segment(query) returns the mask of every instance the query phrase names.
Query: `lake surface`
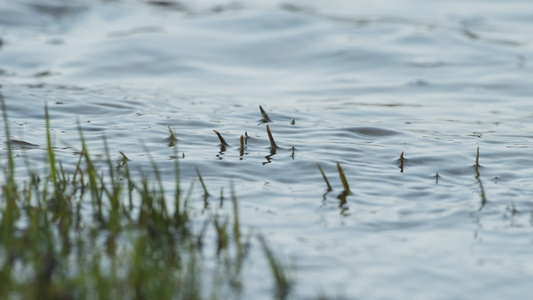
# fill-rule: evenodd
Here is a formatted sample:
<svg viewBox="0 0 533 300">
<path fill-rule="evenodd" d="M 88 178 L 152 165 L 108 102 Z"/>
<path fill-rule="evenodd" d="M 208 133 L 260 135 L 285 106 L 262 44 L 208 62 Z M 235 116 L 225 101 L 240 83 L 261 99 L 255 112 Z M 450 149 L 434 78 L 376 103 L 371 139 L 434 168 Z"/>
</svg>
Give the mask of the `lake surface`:
<svg viewBox="0 0 533 300">
<path fill-rule="evenodd" d="M 177 134 L 183 188 L 196 177 L 198 167 L 209 190 L 208 210 L 232 213 L 231 204 L 218 201 L 221 188 L 227 201 L 232 183 L 239 199 L 242 226 L 264 234 L 277 253 L 294 261 L 298 278 L 293 299 L 312 299 L 321 294 L 350 299 L 529 299 L 533 274 L 533 86 L 532 82 L 533 36 L 533 2 L 529 1 L 279 1 L 186 1 L 178 2 L 112 1 L 5 1 L 0 1 L 0 90 L 7 104 L 13 139 L 21 141 L 15 149 L 24 149 L 34 169 L 46 171 L 44 104 L 48 104 L 57 154 L 66 169 L 73 169 L 80 149 L 78 123 L 82 128 L 93 156 L 104 154 L 102 138 L 106 136 L 113 159 L 119 159 L 121 150 L 136 164 L 149 169 L 147 149 L 164 176 L 164 183 L 173 190 L 174 150 L 169 144 L 167 125 Z M 246 266 L 244 299 L 270 299 L 271 282 L 264 256 L 256 245 Z M 263 107 L 273 122 L 268 123 L 279 149 L 272 154 L 259 106 Z M 335 163 L 342 165 L 351 190 L 344 204 L 337 197 L 343 190 Z M 195 185 L 193 206 L 199 219 L 206 212 L 200 185 Z M 218 130 L 230 145 L 223 151 L 213 130 Z M 320 163 L 334 190 L 329 192 L 316 163 Z M 249 137 L 246 149 L 240 154 L 239 139 L 246 131 Z M 4 143 L 0 152 L 3 164 L 7 147 Z M 17 165 L 25 171 L 21 155 Z M 475 162 L 479 146 L 479 167 Z"/>
</svg>

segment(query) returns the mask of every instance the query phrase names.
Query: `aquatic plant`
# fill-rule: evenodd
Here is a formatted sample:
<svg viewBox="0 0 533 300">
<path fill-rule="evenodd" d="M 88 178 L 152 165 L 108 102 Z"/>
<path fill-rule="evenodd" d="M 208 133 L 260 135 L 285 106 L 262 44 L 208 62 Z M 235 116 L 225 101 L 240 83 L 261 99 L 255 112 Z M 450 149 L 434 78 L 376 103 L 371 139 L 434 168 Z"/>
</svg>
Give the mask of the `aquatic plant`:
<svg viewBox="0 0 533 300">
<path fill-rule="evenodd" d="M 337 199 L 339 199 L 339 206 L 342 215 L 347 215 L 348 209 L 346 197 L 351 194 L 348 182 L 345 175 L 343 169 L 338 161 L 336 164 L 339 175 L 340 180 L 343 186 L 343 191 L 337 195 Z M 326 200 L 326 196 L 329 192 L 333 190 L 320 164 L 316 164 L 327 186 L 327 190 L 322 199 Z"/>
<path fill-rule="evenodd" d="M 239 154 L 241 157 L 241 159 L 244 154 L 244 151 L 246 147 L 245 144 L 244 136 L 242 134 L 240 137 L 240 141 Z"/>
<path fill-rule="evenodd" d="M 227 146 L 229 145 L 218 131 L 214 130 L 213 131 L 217 136 L 218 137 L 221 144 L 221 146 Z"/>
<path fill-rule="evenodd" d="M 404 171 L 404 163 L 405 159 L 404 156 L 404 152 L 403 150 L 399 158 L 400 163 L 399 167 L 402 174 Z"/>
<path fill-rule="evenodd" d="M 486 204 L 487 200 L 483 183 L 481 179 L 481 175 L 479 171 L 480 166 L 479 161 L 480 152 L 479 147 L 477 147 L 475 163 L 474 168 L 475 174 L 475 178 L 478 183 L 480 191 L 480 197 L 481 201 L 480 206 L 478 210 L 481 211 Z"/>
<path fill-rule="evenodd" d="M 343 170 L 338 161 L 337 163 L 337 167 L 339 174 L 340 179 L 344 189 L 344 193 L 348 195 L 349 193 L 350 195 L 350 189 L 346 178 Z"/>
<path fill-rule="evenodd" d="M 267 124 L 266 129 L 270 143 L 271 151 L 274 151 L 279 148 L 275 142 L 269 127 Z"/>
<path fill-rule="evenodd" d="M 333 190 L 321 166 L 317 162 L 317 166 L 327 186 L 327 190 L 328 192 Z"/>
<path fill-rule="evenodd" d="M 200 182 L 202 186 L 204 192 L 204 196 L 206 197 L 209 196 L 209 193 L 202 177 L 198 168 L 196 168 L 196 171 Z"/>
<path fill-rule="evenodd" d="M 264 123 L 272 122 L 268 115 L 264 110 L 260 104 L 259 108 L 262 116 L 261 122 Z"/>
<path fill-rule="evenodd" d="M 174 134 L 171 128 L 169 127 L 171 126 L 167 126 L 169 133 L 169 147 L 175 146 L 178 141 L 178 140 Z"/>
<path fill-rule="evenodd" d="M 193 180 L 186 196 L 181 193 L 178 160 L 174 160 L 175 191 L 173 199 L 169 199 L 156 164 L 151 158 L 152 168 L 150 177 L 143 169 L 135 177 L 130 170 L 131 160 L 121 151 L 119 160 L 113 161 L 109 152 L 107 140 L 103 139 L 107 172 L 102 172 L 97 161 L 90 155 L 80 125 L 79 130 L 81 146 L 77 163 L 69 173 L 56 158 L 48 110 L 45 106 L 48 172 L 45 176 L 36 174 L 27 162 L 28 180 L 21 183 L 16 180 L 14 154 L 11 148 L 9 127 L 5 102 L 0 98 L 7 144 L 7 156 L 2 159 L 3 178 L 0 201 L 0 299 L 201 299 L 238 298 L 242 289 L 241 272 L 251 240 L 251 233 L 243 239 L 238 210 L 238 201 L 232 186 L 231 191 L 233 221 L 230 228 L 227 217 L 211 212 L 199 230 L 194 228 L 189 204 L 193 189 Z M 207 270 L 201 265 L 207 230 L 215 231 L 217 257 L 223 261 L 213 270 Z M 285 271 L 270 249 L 265 254 L 267 261 L 279 267 L 271 270 L 276 279 Z M 275 282 L 275 290 L 287 290 L 288 284 L 283 280 Z M 209 195 L 200 171 L 196 169 L 205 197 Z M 203 278 L 213 278 L 209 297 Z M 169 127 L 170 140 L 178 141 Z M 264 250 L 266 246 L 263 238 L 259 243 Z M 230 295 L 221 292 L 227 288 Z"/>
</svg>

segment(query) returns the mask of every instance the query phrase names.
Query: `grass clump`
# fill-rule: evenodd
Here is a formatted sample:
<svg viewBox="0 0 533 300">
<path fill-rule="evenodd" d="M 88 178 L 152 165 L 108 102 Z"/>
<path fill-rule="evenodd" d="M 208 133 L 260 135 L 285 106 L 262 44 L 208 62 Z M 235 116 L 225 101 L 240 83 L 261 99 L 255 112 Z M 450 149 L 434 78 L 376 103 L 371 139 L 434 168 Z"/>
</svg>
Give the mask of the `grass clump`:
<svg viewBox="0 0 533 300">
<path fill-rule="evenodd" d="M 120 160 L 112 161 L 105 138 L 104 145 L 108 172 L 101 172 L 89 152 L 80 127 L 81 149 L 74 171 L 67 172 L 56 158 L 52 141 L 48 109 L 45 107 L 48 174 L 42 177 L 31 171 L 28 165 L 29 180 L 20 183 L 16 181 L 14 157 L 9 141 L 10 136 L 5 103 L 0 99 L 7 142 L 7 156 L 2 158 L 3 178 L 0 200 L 0 299 L 189 299 L 222 298 L 219 291 L 229 286 L 230 298 L 238 298 L 242 288 L 240 276 L 250 238 L 243 238 L 239 221 L 237 199 L 232 188 L 233 219 L 232 223 L 218 215 L 209 215 L 200 231 L 192 227 L 190 202 L 192 183 L 188 194 L 184 197 L 180 188 L 178 160 L 175 160 L 175 190 L 173 199 L 169 200 L 154 160 L 150 176 L 141 170 L 140 175 L 132 176 L 129 158 L 122 151 Z M 212 230 L 217 240 L 217 256 L 222 262 L 212 274 L 206 274 L 202 264 L 204 239 L 206 230 Z M 206 277 L 216 277 L 211 285 L 211 297 L 206 292 Z M 209 194 L 198 169 L 197 171 L 206 198 Z M 171 142 L 178 141 L 169 128 Z M 271 252 L 267 252 L 267 260 L 271 260 Z"/>
</svg>

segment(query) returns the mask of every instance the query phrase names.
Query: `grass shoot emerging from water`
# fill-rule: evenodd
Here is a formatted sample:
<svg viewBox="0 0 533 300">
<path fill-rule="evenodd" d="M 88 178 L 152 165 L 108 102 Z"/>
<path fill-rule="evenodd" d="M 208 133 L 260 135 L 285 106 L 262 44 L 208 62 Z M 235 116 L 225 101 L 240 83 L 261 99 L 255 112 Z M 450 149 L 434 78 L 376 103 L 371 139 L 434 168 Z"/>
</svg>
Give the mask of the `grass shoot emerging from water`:
<svg viewBox="0 0 533 300">
<path fill-rule="evenodd" d="M 204 192 L 204 197 L 206 197 L 210 195 L 204 182 L 203 177 L 202 177 L 200 172 L 198 168 L 196 168 L 196 171 Z"/>
<path fill-rule="evenodd" d="M 263 123 L 267 123 L 272 122 L 268 115 L 264 110 L 260 104 L 259 108 L 262 116 L 261 122 Z"/>
<path fill-rule="evenodd" d="M 342 183 L 344 189 L 344 193 L 348 195 L 349 194 L 351 193 L 350 190 L 348 183 L 343 170 L 339 163 L 337 161 L 337 167 L 339 174 L 340 179 Z"/>
<path fill-rule="evenodd" d="M 343 191 L 337 195 L 337 199 L 339 199 L 339 207 L 341 210 L 341 214 L 347 215 L 348 209 L 346 197 L 351 194 L 348 182 L 345 175 L 343 170 L 338 161 L 337 163 L 337 169 L 339 174 L 340 180 L 343 186 Z M 326 193 L 323 196 L 326 201 L 326 195 L 333 190 L 320 164 L 316 164 L 328 188 Z"/>
<path fill-rule="evenodd" d="M 270 143 L 271 151 L 274 151 L 279 148 L 275 142 L 272 134 L 268 125 L 267 124 L 266 129 Z"/>
<path fill-rule="evenodd" d="M 229 145 L 218 131 L 214 130 L 212 131 L 216 134 L 220 141 L 222 147 L 223 146 L 227 146 Z"/>
<path fill-rule="evenodd" d="M 333 190 L 321 166 L 319 165 L 321 164 L 317 164 L 317 166 L 327 186 L 327 192 L 329 192 Z"/>
<path fill-rule="evenodd" d="M 487 200 L 482 180 L 481 179 L 481 175 L 479 171 L 480 166 L 479 161 L 480 151 L 479 147 L 477 147 L 475 163 L 474 168 L 475 174 L 475 178 L 477 181 L 480 189 L 480 193 L 481 203 L 479 209 L 480 212 L 486 204 Z"/>
<path fill-rule="evenodd" d="M 479 156 L 480 152 L 479 151 L 479 147 L 477 147 L 476 156 L 475 165 L 477 169 L 480 165 L 479 164 Z"/>
<path fill-rule="evenodd" d="M 167 126 L 169 133 L 169 146 L 171 147 L 176 145 L 178 141 L 177 137 L 174 134 L 170 126 Z"/>
<path fill-rule="evenodd" d="M 80 127 L 81 150 L 77 164 L 66 171 L 56 157 L 48 109 L 45 107 L 48 174 L 42 177 L 33 172 L 25 157 L 29 179 L 18 182 L 20 174 L 16 176 L 15 155 L 11 148 L 9 126 L 4 100 L 0 98 L 5 130 L 7 153 L 0 161 L 3 169 L 0 204 L 0 299 L 204 299 L 239 298 L 242 289 L 241 272 L 252 235 L 243 238 L 238 213 L 238 201 L 232 186 L 231 192 L 233 221 L 229 227 L 229 217 L 210 212 L 199 230 L 194 228 L 189 204 L 192 196 L 192 186 L 185 198 L 180 190 L 178 159 L 175 160 L 175 190 L 173 199 L 168 199 L 156 163 L 152 160 L 151 177 L 141 170 L 139 176 L 130 174 L 130 159 L 121 151 L 119 161 L 112 161 L 106 140 L 104 144 L 107 172 L 103 172 L 96 166 L 101 165 L 90 155 Z M 271 268 L 275 293 L 285 299 L 292 287 L 292 282 L 286 275 L 286 271 L 261 236 L 259 243 Z M 202 261 L 204 257 L 203 249 L 206 244 L 217 245 L 216 254 L 220 262 L 206 273 Z M 211 231 L 216 239 L 214 243 L 206 242 L 206 231 Z M 197 171 L 205 195 L 209 194 L 199 170 Z M 169 127 L 170 141 L 178 141 Z"/>
</svg>

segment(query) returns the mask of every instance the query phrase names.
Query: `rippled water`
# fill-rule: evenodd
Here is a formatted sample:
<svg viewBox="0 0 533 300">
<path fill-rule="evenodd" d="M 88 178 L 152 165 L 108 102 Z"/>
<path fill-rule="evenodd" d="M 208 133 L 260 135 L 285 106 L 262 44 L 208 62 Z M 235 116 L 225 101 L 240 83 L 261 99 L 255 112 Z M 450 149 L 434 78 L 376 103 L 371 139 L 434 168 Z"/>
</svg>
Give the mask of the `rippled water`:
<svg viewBox="0 0 533 300">
<path fill-rule="evenodd" d="M 533 277 L 532 126 L 531 77 L 533 1 L 434 1 L 406 0 L 402 1 L 257 1 L 251 2 L 185 1 L 171 5 L 132 1 L 0 1 L 0 90 L 6 101 L 16 148 L 25 149 L 34 169 L 44 168 L 44 103 L 49 105 L 55 143 L 64 166 L 76 161 L 79 144 L 77 125 L 79 121 L 94 155 L 103 153 L 102 136 L 108 139 L 112 155 L 118 159 L 122 150 L 136 165 L 149 166 L 146 147 L 164 174 L 173 174 L 173 150 L 169 145 L 167 125 L 178 135 L 182 178 L 187 184 L 199 168 L 211 194 L 228 193 L 232 181 L 240 201 L 243 225 L 264 233 L 277 251 L 295 259 L 298 273 L 295 298 L 313 298 L 322 292 L 354 299 L 527 299 Z M 247 265 L 246 299 L 269 298 L 266 265 L 260 253 Z M 269 124 L 279 149 L 272 155 L 258 106 L 262 104 L 272 120 Z M 343 190 L 335 163 L 341 163 L 352 191 L 342 206 L 336 196 Z M 334 188 L 329 194 L 316 164 L 320 163 Z M 250 138 L 242 156 L 239 150 L 239 136 L 247 132 Z M 222 152 L 213 130 L 219 131 L 230 145 Z M 199 192 L 195 206 L 201 215 L 204 204 Z M 221 205 L 216 196 L 208 204 L 214 210 Z M 480 167 L 475 167 L 478 146 Z"/>
</svg>

